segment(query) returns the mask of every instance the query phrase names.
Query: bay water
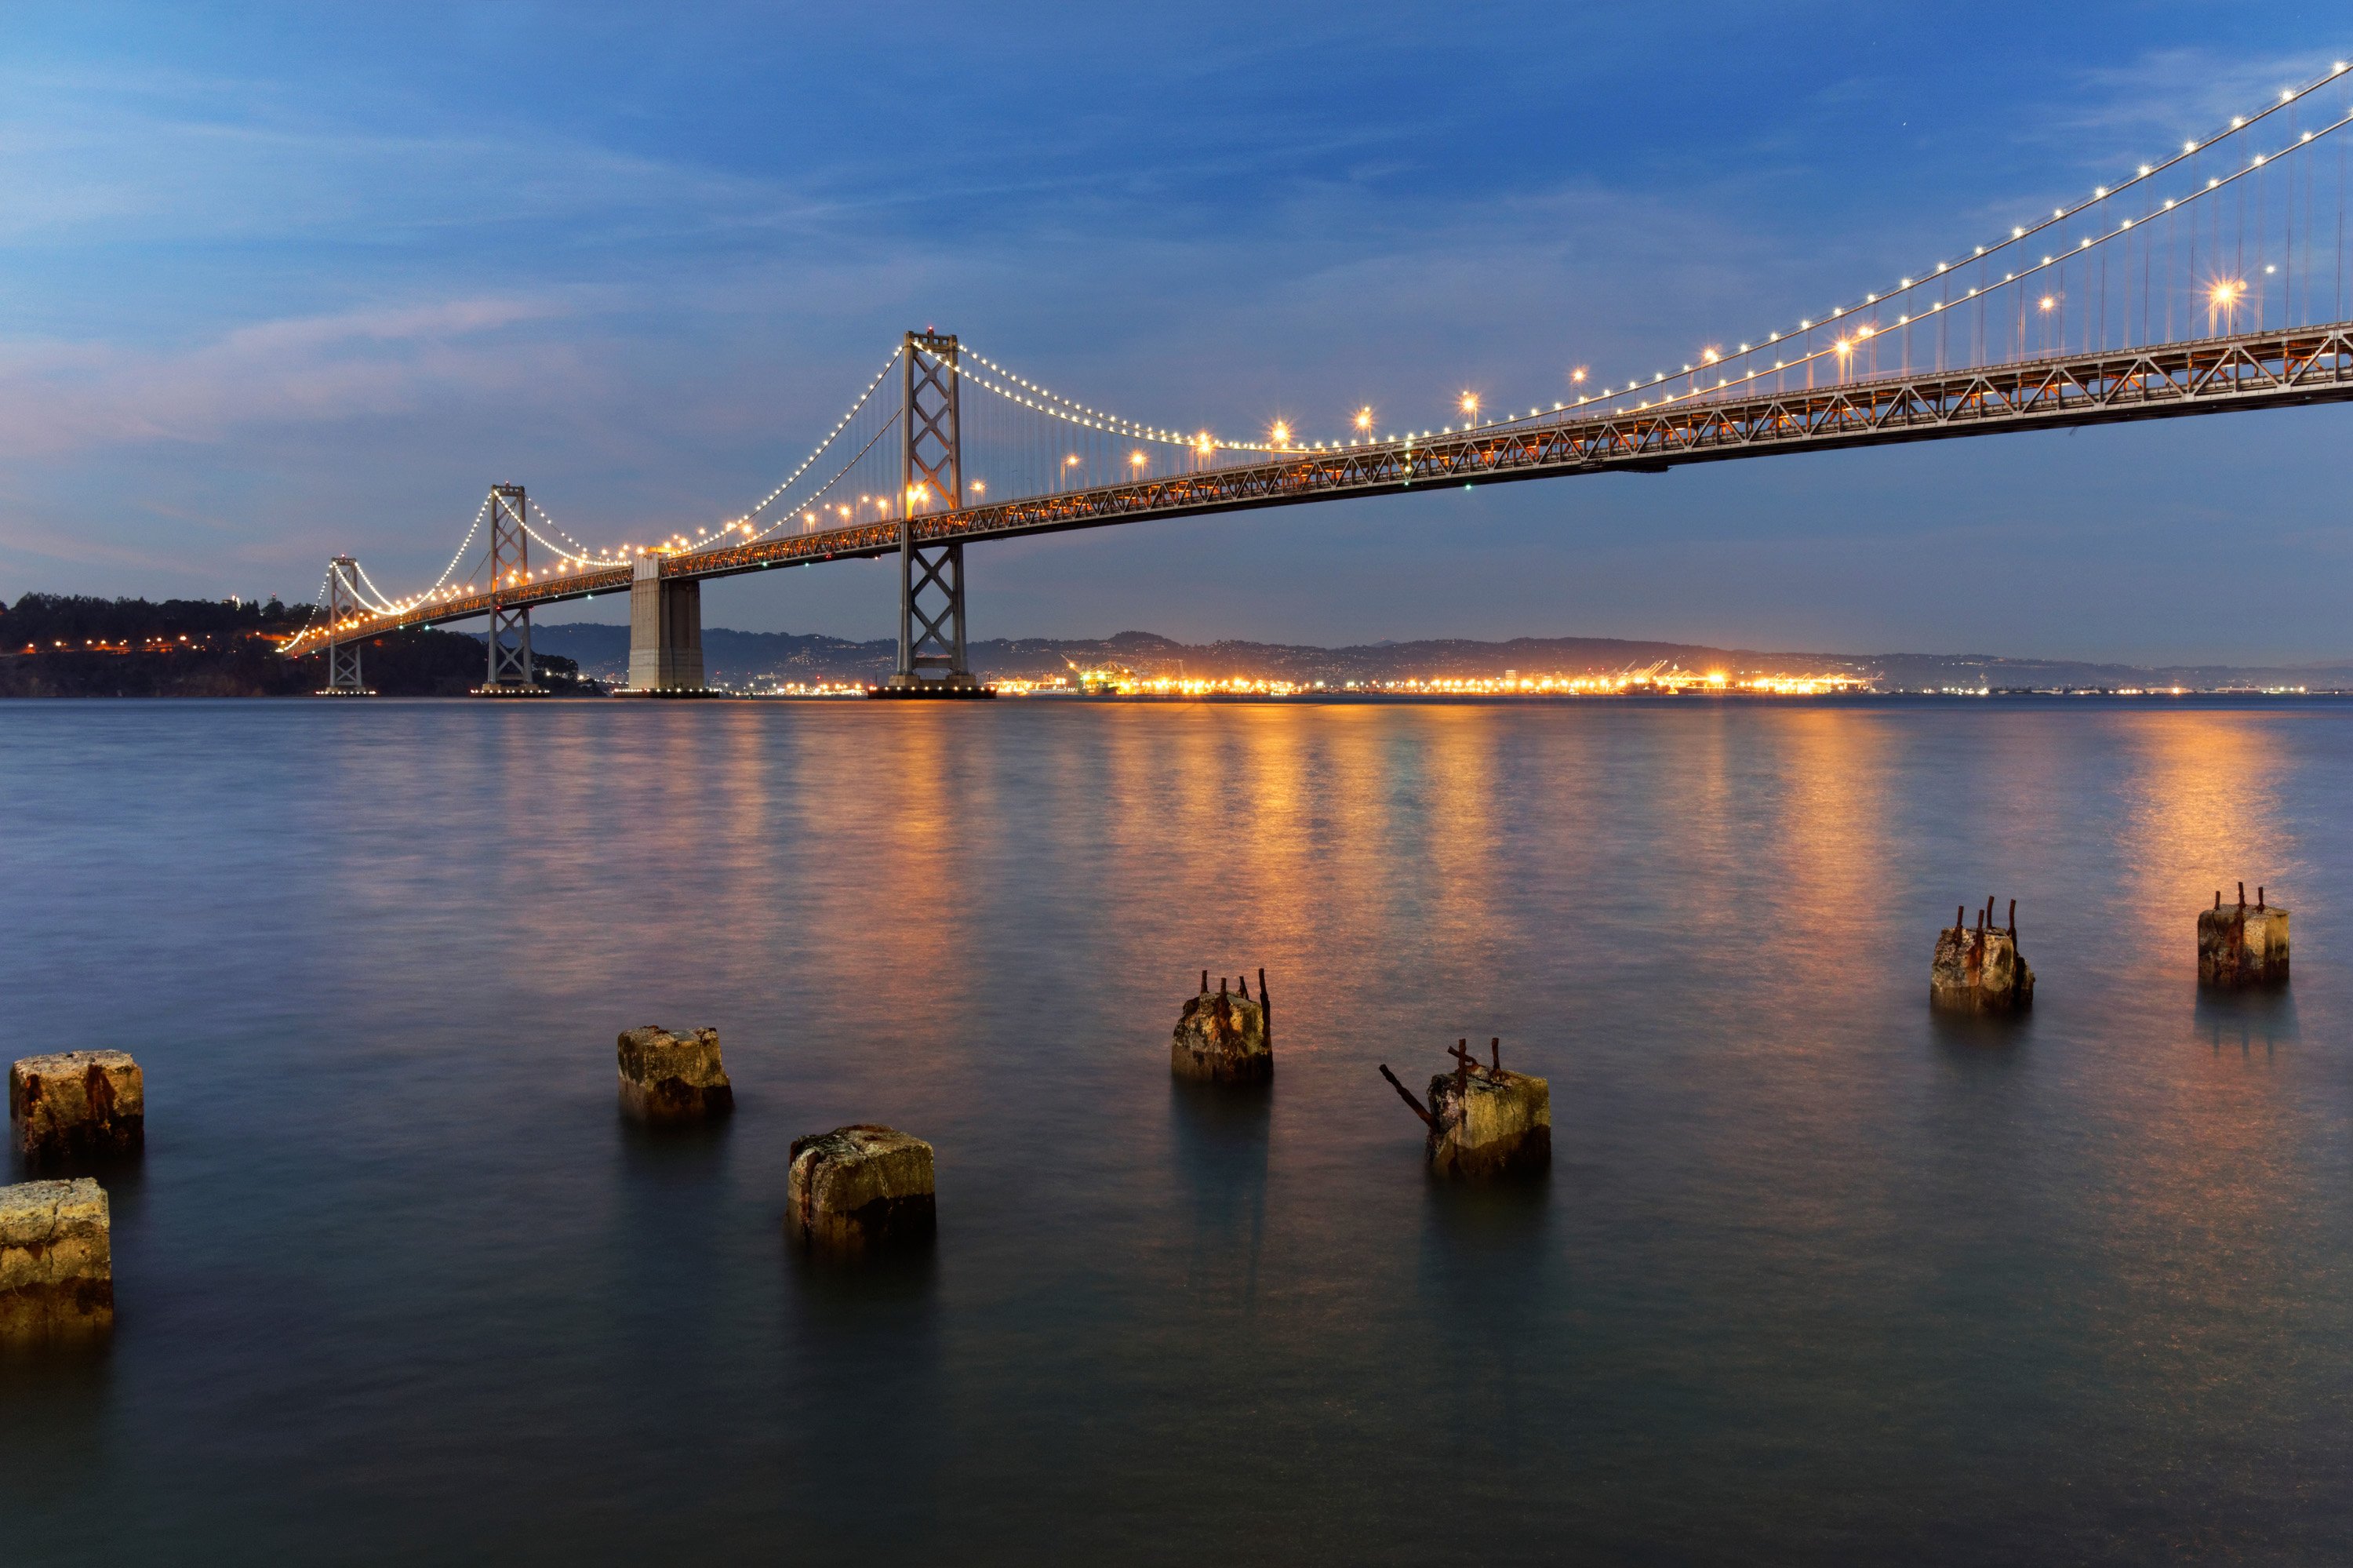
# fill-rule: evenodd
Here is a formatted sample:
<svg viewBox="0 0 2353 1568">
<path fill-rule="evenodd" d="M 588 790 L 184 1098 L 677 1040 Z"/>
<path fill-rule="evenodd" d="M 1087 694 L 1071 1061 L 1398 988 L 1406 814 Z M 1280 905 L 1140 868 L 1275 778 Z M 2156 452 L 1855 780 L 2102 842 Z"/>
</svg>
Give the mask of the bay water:
<svg viewBox="0 0 2353 1568">
<path fill-rule="evenodd" d="M 146 1068 L 147 1154 L 110 1171 L 119 1325 L 103 1351 L 0 1357 L 0 1559 L 12 1563 L 796 1560 L 848 1550 L 955 1562 L 2318 1562 L 2353 1555 L 2353 704 L 2035 699 L 1170 705 L 1005 700 L 991 704 L 205 702 L 0 704 L 0 1048 L 125 1048 Z M 848 1121 L 889 1122 L 936 1145 L 940 1237 L 923 1257 L 845 1268 L 798 1258 L 781 1231 L 789 1141 Z M 1551 1083 L 1556 1163 L 1534 1188 L 1457 1191 L 1424 1176 L 1420 1128 L 1376 1069 L 1423 1085 L 1461 1037 Z M 613 1037 L 639 1023 L 719 1028 L 738 1108 L 720 1128 L 655 1136 L 617 1112 Z M 1197 983 L 1263 968 L 1274 989 L 1276 1077 L 1265 1092 L 1201 1092 L 1169 1077 L 1169 1031 Z M 1994 896 L 2041 980 L 2031 1016 L 2002 1027 L 1940 1024 L 1926 1005 L 1937 928 Z M 2295 911 L 2295 981 L 2284 994 L 2218 999 L 2195 985 L 2195 913 L 2242 878 Z"/>
</svg>

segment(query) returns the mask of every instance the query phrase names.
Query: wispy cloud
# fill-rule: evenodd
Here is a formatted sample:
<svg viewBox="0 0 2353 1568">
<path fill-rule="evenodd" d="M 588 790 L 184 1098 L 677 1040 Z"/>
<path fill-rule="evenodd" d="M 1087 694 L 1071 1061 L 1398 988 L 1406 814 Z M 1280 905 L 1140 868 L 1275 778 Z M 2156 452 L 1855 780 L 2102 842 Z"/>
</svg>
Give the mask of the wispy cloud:
<svg viewBox="0 0 2353 1568">
<path fill-rule="evenodd" d="M 0 156 L 11 173 L 0 188 L 0 248 L 164 242 L 176 246 L 330 239 L 365 249 L 535 228 L 543 243 L 551 225 L 586 222 L 610 238 L 821 231 L 838 207 L 795 181 L 629 153 L 533 123 L 492 132 L 478 126 L 417 124 L 403 116 L 377 127 L 358 114 L 329 120 L 283 105 L 275 94 L 241 81 L 139 71 L 97 83 L 76 72 L 0 70 Z"/>
<path fill-rule="evenodd" d="M 474 400 L 528 387 L 543 397 L 580 368 L 575 351 L 543 340 L 500 341 L 510 329 L 567 313 L 564 306 L 545 300 L 474 298 L 255 323 L 187 349 L 139 348 L 94 343 L 0 342 L 0 455 L 47 458 L 109 443 L 213 440 L 258 425 L 330 422 L 403 412 L 432 400 Z"/>
</svg>

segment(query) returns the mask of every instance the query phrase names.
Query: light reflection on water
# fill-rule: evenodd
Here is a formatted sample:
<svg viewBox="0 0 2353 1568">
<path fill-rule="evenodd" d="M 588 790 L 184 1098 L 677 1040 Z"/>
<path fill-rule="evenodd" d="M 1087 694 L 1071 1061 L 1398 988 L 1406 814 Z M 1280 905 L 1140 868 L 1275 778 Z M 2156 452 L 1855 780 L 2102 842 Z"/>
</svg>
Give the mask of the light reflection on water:
<svg viewBox="0 0 2353 1568">
<path fill-rule="evenodd" d="M 0 1362 L 0 1459 L 12 1542 L 66 1555 L 547 1559 L 876 1546 L 970 1558 L 1419 1560 L 1476 1541 L 1497 1560 L 2327 1558 L 2346 1547 L 2353 1376 L 2343 940 L 2351 709 L 2000 703 L 1547 705 L 16 705 L 0 707 L 0 797 L 9 803 L 0 966 L 16 1054 L 64 1043 L 132 1048 L 149 1067 L 152 1144 L 143 1169 L 111 1175 L 122 1323 L 107 1355 Z M 790 1139 L 861 1118 L 902 1125 L 938 1145 L 942 1239 L 930 1257 L 846 1274 L 790 1255 L 778 1224 Z M 1373 1071 L 1384 1060 L 1418 1088 L 1455 1038 L 1489 1036 L 1554 1086 L 1556 1167 L 1534 1191 L 1461 1193 L 1422 1180 L 1419 1128 Z M 723 1129 L 655 1139 L 614 1112 L 611 1036 L 648 1020 L 721 1028 L 740 1109 Z M 1194 981 L 1265 966 L 1276 991 L 1278 1077 L 1266 1094 L 1211 1095 L 1168 1079 L 1167 1031 Z M 2016 898 L 2038 1006 L 2019 1023 L 1958 1026 L 1925 1010 L 1935 929 L 1988 895 Z M 2194 988 L 2194 911 L 2242 876 L 2296 910 L 2297 980 L 2284 997 L 2205 999 Z"/>
</svg>

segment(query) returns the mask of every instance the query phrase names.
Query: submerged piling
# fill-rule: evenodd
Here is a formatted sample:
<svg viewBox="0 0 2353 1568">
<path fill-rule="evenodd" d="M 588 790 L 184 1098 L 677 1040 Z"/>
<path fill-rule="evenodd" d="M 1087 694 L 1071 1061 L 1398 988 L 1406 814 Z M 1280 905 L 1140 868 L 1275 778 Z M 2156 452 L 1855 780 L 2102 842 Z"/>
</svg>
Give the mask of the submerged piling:
<svg viewBox="0 0 2353 1568">
<path fill-rule="evenodd" d="M 1223 978 L 1214 997 L 1208 990 L 1208 971 L 1202 971 L 1201 991 L 1185 1003 L 1172 1036 L 1171 1072 L 1181 1077 L 1227 1084 L 1264 1083 L 1271 1078 L 1271 998 L 1263 968 L 1258 970 L 1259 996 L 1251 999 L 1247 978 L 1241 979 L 1239 995 L 1229 994 Z"/>
<path fill-rule="evenodd" d="M 1382 1064 L 1379 1072 L 1426 1127 L 1425 1153 L 1431 1172 L 1444 1177 L 1477 1181 L 1534 1176 L 1548 1170 L 1551 1150 L 1548 1080 L 1501 1068 L 1499 1037 L 1492 1039 L 1490 1060 L 1482 1064 L 1462 1039 L 1450 1054 L 1456 1061 L 1454 1071 L 1431 1076 L 1427 1107 Z"/>
<path fill-rule="evenodd" d="M 45 1181 L 0 1187 L 0 1340 L 91 1333 L 111 1328 L 113 1319 L 110 1208 L 106 1192 L 91 1179 Z"/>
<path fill-rule="evenodd" d="M 143 1149 L 143 1074 L 134 1058 L 118 1050 L 65 1052 L 20 1059 L 12 1065 L 7 1084 L 12 1139 L 27 1164 L 38 1166 L 79 1157 L 133 1154 Z"/>
<path fill-rule="evenodd" d="M 795 1139 L 791 1144 L 786 1226 L 793 1240 L 812 1250 L 854 1253 L 930 1242 L 936 1231 L 934 1148 L 929 1143 L 880 1124 L 854 1124 Z"/>
<path fill-rule="evenodd" d="M 732 1086 L 723 1068 L 718 1031 L 703 1027 L 680 1035 L 650 1024 L 621 1033 L 616 1041 L 620 1102 L 627 1113 L 647 1122 L 679 1122 L 702 1120 L 724 1116 L 733 1110 Z"/>
<path fill-rule="evenodd" d="M 2237 905 L 2225 907 L 2220 889 L 2216 891 L 2212 908 L 2200 911 L 2198 921 L 2198 960 L 2200 983 L 2220 989 L 2248 989 L 2285 984 L 2290 975 L 2289 911 L 2267 901 L 2267 889 L 2259 885 L 2253 907 L 2248 906 L 2243 881 L 2238 885 Z"/>
<path fill-rule="evenodd" d="M 1993 925 L 1993 898 L 1989 896 L 1972 927 L 1965 908 L 1957 908 L 1957 925 L 1941 932 L 1932 959 L 1931 1001 L 1936 1010 L 2008 1014 L 2031 1006 L 2035 976 L 2019 951 L 2015 899 L 2010 901 L 2007 927 Z"/>
</svg>

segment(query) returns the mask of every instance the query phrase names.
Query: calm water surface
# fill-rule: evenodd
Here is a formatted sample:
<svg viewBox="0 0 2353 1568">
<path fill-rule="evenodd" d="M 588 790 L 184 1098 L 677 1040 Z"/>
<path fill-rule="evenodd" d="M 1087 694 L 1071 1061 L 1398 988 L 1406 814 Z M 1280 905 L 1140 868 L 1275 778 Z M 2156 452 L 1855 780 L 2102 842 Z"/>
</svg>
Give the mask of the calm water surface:
<svg viewBox="0 0 2353 1568">
<path fill-rule="evenodd" d="M 2352 707 L 2019 703 L 1492 706 L 979 705 L 0 704 L 0 986 L 7 1051 L 126 1047 L 148 1070 L 144 1166 L 111 1174 L 120 1328 L 102 1356 L 0 1360 L 0 1498 L 8 1562 L 786 1560 L 854 1548 L 939 1561 L 2314 1562 L 2353 1556 Z M 790 1139 L 850 1120 L 890 1121 L 937 1145 L 941 1241 L 927 1264 L 844 1271 L 796 1263 L 779 1229 Z M 1556 1167 L 1538 1192 L 1477 1197 L 1427 1183 L 1416 1124 L 1374 1069 L 1424 1080 L 1459 1035 L 1552 1081 Z M 642 1022 L 720 1028 L 740 1110 L 718 1133 L 649 1138 L 616 1115 L 613 1035 Z M 1167 1075 L 1167 1034 L 1197 979 L 1265 966 L 1275 985 L 1279 1077 L 1266 1095 L 1186 1094 Z M 2016 898 L 2038 1006 L 2015 1030 L 1940 1029 L 1925 1005 L 1936 928 L 1989 895 Z M 2295 910 L 2296 981 L 2276 1002 L 2205 1001 L 2194 987 L 2194 910 L 2242 876 Z"/>
</svg>

